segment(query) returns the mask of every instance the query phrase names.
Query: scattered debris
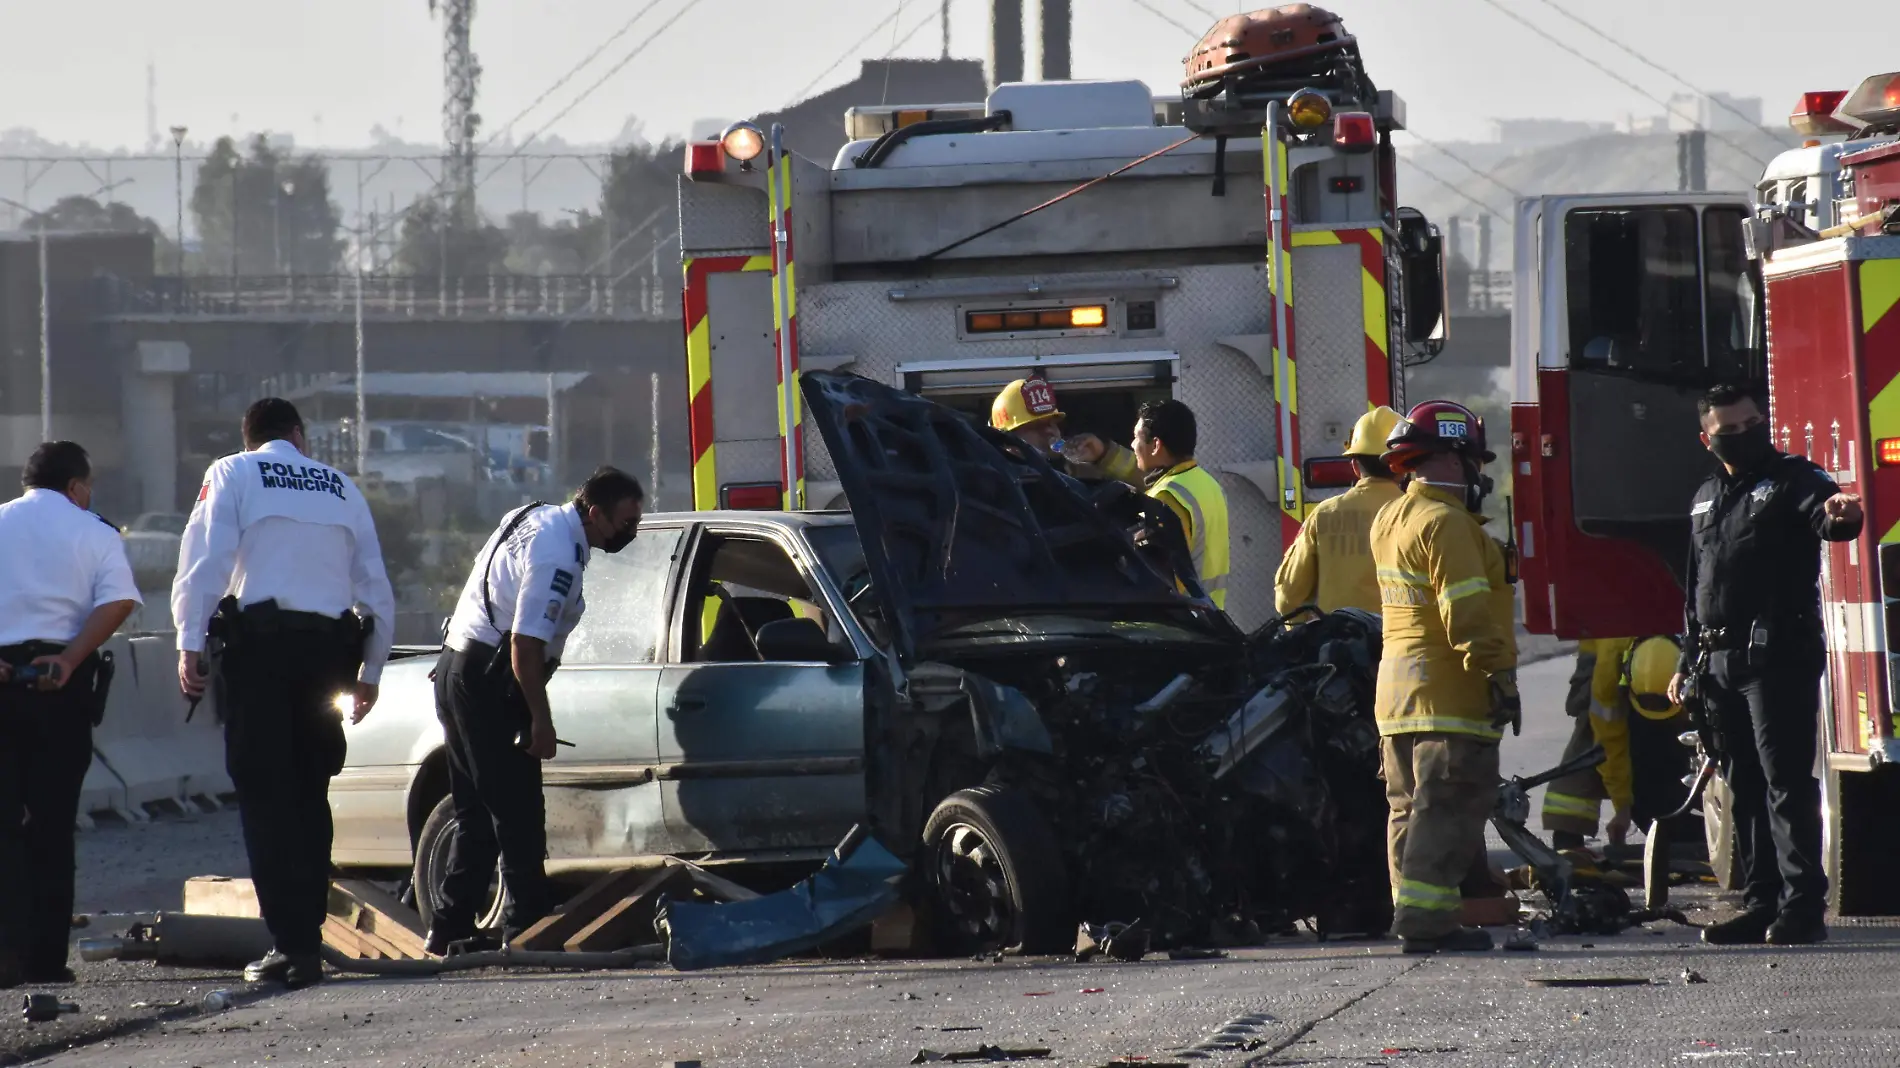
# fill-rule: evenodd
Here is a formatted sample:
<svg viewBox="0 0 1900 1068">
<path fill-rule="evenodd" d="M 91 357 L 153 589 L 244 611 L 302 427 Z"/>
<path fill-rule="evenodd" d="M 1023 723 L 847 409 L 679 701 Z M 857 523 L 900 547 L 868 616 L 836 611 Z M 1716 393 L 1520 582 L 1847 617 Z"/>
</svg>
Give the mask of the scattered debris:
<svg viewBox="0 0 1900 1068">
<path fill-rule="evenodd" d="M 979 1025 L 965 1025 L 963 1026 L 946 1026 L 939 1029 L 943 1032 L 969 1032 L 978 1031 L 982 1029 Z"/>
<path fill-rule="evenodd" d="M 993 1062 L 1048 1058 L 1053 1052 L 1047 1048 L 1006 1049 L 985 1044 L 974 1050 L 944 1053 L 928 1049 L 920 1049 L 910 1064 L 915 1065 L 940 1062 Z"/>
<path fill-rule="evenodd" d="M 1051 996 L 1055 991 L 1042 991 L 1040 992 L 1027 992 L 1022 996 L 1029 997 L 1036 997 Z"/>
<path fill-rule="evenodd" d="M 133 1002 L 129 1007 L 133 1009 L 165 1009 L 181 1007 L 184 1003 L 182 999 L 174 999 L 174 1000 L 158 1002 L 138 1001 Z"/>
<path fill-rule="evenodd" d="M 1190 948 L 1184 947 L 1170 950 L 1168 954 L 1169 959 L 1175 961 L 1183 961 L 1225 959 L 1228 955 L 1224 950 L 1207 948 Z"/>
<path fill-rule="evenodd" d="M 1540 948 L 1540 943 L 1535 932 L 1531 928 L 1519 927 L 1504 942 L 1502 947 L 1505 951 L 1518 952 L 1537 952 Z"/>
<path fill-rule="evenodd" d="M 1101 925 L 1081 924 L 1078 929 L 1075 947 L 1075 961 L 1083 964 L 1100 954 L 1124 962 L 1134 962 L 1143 959 L 1149 951 L 1151 943 L 1150 931 L 1140 919 L 1131 923 L 1113 922 Z"/>
<path fill-rule="evenodd" d="M 784 891 L 716 905 L 670 900 L 662 902 L 655 925 L 667 938 L 667 960 L 678 970 L 767 962 L 811 948 L 870 923 L 898 900 L 898 881 L 908 867 L 859 826 L 853 827 L 816 873 Z"/>
<path fill-rule="evenodd" d="M 1381 1055 L 1392 1056 L 1417 1053 L 1426 1054 L 1461 1052 L 1460 1047 L 1391 1047 L 1380 1050 Z"/>
<path fill-rule="evenodd" d="M 1700 972 L 1689 968 L 1685 968 L 1681 976 L 1685 984 L 1706 984 L 1708 981 Z"/>
<path fill-rule="evenodd" d="M 218 989 L 209 993 L 201 1000 L 201 1007 L 204 1011 L 214 1013 L 228 1011 L 234 1006 L 235 1000 L 229 990 Z"/>
<path fill-rule="evenodd" d="M 1086 995 L 1093 994 L 1097 994 L 1105 992 L 1105 988 L 1084 988 L 1079 992 Z"/>
<path fill-rule="evenodd" d="M 1615 987 L 1651 985 L 1651 980 L 1646 977 L 1602 976 L 1553 976 L 1526 978 L 1527 985 L 1539 987 Z"/>
<path fill-rule="evenodd" d="M 24 996 L 22 1007 L 22 1019 L 28 1023 L 42 1023 L 55 1021 L 63 1014 L 72 1014 L 80 1011 L 78 1004 L 62 1001 L 55 995 L 40 993 L 30 993 Z"/>
</svg>

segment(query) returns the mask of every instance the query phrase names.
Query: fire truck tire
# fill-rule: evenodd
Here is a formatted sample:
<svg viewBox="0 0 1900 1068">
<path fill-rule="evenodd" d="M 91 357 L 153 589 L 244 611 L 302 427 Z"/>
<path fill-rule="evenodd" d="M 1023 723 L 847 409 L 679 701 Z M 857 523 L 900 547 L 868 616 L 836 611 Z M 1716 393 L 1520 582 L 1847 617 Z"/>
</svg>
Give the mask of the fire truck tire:
<svg viewBox="0 0 1900 1068">
<path fill-rule="evenodd" d="M 1900 881 L 1900 852 L 1891 848 L 1890 815 L 1900 804 L 1900 767 L 1882 765 L 1870 770 L 1843 771 L 1829 767 L 1824 780 L 1825 867 L 1829 880 L 1829 906 L 1840 916 L 1890 916 L 1900 912 L 1900 895 L 1894 892 L 1895 881 Z"/>
<path fill-rule="evenodd" d="M 446 871 L 450 847 L 457 824 L 450 797 L 444 796 L 434 806 L 417 839 L 414 855 L 412 886 L 417 910 L 425 926 L 433 926 L 435 910 L 442 897 L 442 884 Z M 498 868 L 486 905 L 478 910 L 476 927 L 486 930 L 499 926 L 506 901 L 506 891 L 502 884 Z"/>
<path fill-rule="evenodd" d="M 1026 795 L 1006 787 L 988 785 L 954 792 L 937 806 L 924 827 L 924 880 L 939 951 L 961 955 L 1001 949 L 1032 953 L 1053 953 L 1065 949 L 1074 929 L 1062 849 L 1052 828 Z"/>
<path fill-rule="evenodd" d="M 1721 775 L 1712 775 L 1702 795 L 1702 821 L 1706 839 L 1708 863 L 1717 886 L 1725 891 L 1739 890 L 1744 882 L 1732 819 L 1732 796 Z"/>
</svg>

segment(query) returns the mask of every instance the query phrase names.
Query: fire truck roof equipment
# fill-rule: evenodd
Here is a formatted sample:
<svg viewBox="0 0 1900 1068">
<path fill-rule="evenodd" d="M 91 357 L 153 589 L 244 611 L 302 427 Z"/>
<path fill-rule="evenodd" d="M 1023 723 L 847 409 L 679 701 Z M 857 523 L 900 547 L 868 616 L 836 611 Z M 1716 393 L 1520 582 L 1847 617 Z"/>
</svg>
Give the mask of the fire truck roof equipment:
<svg viewBox="0 0 1900 1068">
<path fill-rule="evenodd" d="M 1856 129 L 1853 125 L 1835 117 L 1835 113 L 1849 93 L 1843 90 L 1828 91 L 1810 91 L 1803 94 L 1788 118 L 1789 126 L 1796 132 L 1806 136 L 1813 137 L 1836 133 L 1848 133 Z"/>
<path fill-rule="evenodd" d="M 1204 35 L 1184 62 L 1186 76 L 1181 85 L 1188 94 L 1197 96 L 1219 88 L 1227 76 L 1249 74 L 1268 67 L 1319 73 L 1330 67 L 1332 58 L 1345 52 L 1357 61 L 1356 39 L 1346 31 L 1342 20 L 1330 11 L 1303 2 L 1236 15 L 1221 20 Z"/>
</svg>

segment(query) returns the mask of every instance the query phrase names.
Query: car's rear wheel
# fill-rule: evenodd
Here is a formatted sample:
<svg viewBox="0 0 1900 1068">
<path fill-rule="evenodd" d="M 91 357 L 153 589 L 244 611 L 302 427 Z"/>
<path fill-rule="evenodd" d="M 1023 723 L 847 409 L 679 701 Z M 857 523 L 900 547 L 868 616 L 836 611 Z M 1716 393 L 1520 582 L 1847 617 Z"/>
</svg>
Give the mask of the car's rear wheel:
<svg viewBox="0 0 1900 1068">
<path fill-rule="evenodd" d="M 424 824 L 416 845 L 412 884 L 417 909 L 425 925 L 434 926 L 435 915 L 443 900 L 442 888 L 458 821 L 454 813 L 451 798 L 445 796 L 437 802 Z M 489 887 L 476 911 L 476 927 L 484 930 L 499 927 L 507 898 L 497 865 Z"/>
<path fill-rule="evenodd" d="M 958 954 L 1000 949 L 1040 953 L 1061 951 L 1072 933 L 1067 876 L 1059 843 L 1048 823 L 1025 795 L 1004 787 L 984 786 L 955 792 L 939 804 L 927 822 L 923 836 L 926 880 L 940 949 Z"/>
<path fill-rule="evenodd" d="M 1718 888 L 1727 891 L 1741 890 L 1744 881 L 1734 827 L 1732 794 L 1720 774 L 1713 774 L 1704 789 L 1701 804 L 1709 867 Z"/>
</svg>

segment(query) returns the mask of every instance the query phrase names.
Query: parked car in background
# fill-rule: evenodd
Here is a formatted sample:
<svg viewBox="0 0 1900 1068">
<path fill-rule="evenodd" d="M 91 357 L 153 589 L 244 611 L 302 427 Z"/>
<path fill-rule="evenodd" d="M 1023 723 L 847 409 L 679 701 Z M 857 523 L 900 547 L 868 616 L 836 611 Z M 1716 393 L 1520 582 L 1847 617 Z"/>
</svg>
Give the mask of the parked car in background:
<svg viewBox="0 0 1900 1068">
<path fill-rule="evenodd" d="M 174 576 L 182 538 L 188 519 L 186 515 L 170 512 L 148 512 L 140 515 L 122 531 L 126 552 L 139 588 L 143 590 L 168 588 Z"/>
</svg>

